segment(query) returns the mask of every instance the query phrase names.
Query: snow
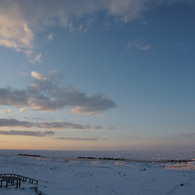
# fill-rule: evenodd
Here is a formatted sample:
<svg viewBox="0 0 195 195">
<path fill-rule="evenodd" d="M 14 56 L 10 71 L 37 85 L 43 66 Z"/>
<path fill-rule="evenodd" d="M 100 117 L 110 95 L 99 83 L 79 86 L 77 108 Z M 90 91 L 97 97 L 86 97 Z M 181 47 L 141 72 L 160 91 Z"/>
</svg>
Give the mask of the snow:
<svg viewBox="0 0 195 195">
<path fill-rule="evenodd" d="M 35 195 L 36 193 L 31 190 L 25 189 L 26 190 L 16 189 L 0 189 L 0 194 L 5 195 L 13 195 L 11 194 L 16 195 Z"/>
<path fill-rule="evenodd" d="M 41 157 L 19 156 L 15 154 L 0 154 L 0 173 L 13 173 L 33 178 L 34 179 L 39 180 L 38 189 L 45 195 L 59 195 L 63 194 L 70 195 L 118 195 L 165 195 L 182 195 L 186 194 L 191 195 L 195 194 L 195 161 L 187 162 L 160 162 L 153 161 L 149 162 L 143 161 L 105 160 L 92 159 L 62 158 Z M 4 188 L 0 188 L 0 195 L 35 195 L 35 191 L 28 189 L 34 185 L 26 183 L 22 183 L 21 188 L 17 189 L 10 185 L 8 189 Z"/>
</svg>

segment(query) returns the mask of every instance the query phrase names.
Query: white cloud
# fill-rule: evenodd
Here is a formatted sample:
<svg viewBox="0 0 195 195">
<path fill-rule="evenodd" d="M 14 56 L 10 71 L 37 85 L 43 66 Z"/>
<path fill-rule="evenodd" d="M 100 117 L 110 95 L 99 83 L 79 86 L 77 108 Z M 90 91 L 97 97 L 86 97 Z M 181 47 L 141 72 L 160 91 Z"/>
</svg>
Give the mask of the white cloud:
<svg viewBox="0 0 195 195">
<path fill-rule="evenodd" d="M 33 71 L 32 73 L 31 71 L 31 76 L 36 79 L 39 80 L 46 80 L 46 78 L 41 74 L 35 71 Z"/>
<path fill-rule="evenodd" d="M 0 9 L 0 45 L 5 47 L 13 49 L 18 52 L 21 51 L 25 53 L 28 53 L 33 47 L 33 39 L 34 35 L 32 31 L 29 27 L 26 21 L 22 18 L 17 15 L 18 16 L 15 16 L 12 14 L 6 12 L 6 10 L 5 9 L 2 13 L 2 9 Z"/>
</svg>

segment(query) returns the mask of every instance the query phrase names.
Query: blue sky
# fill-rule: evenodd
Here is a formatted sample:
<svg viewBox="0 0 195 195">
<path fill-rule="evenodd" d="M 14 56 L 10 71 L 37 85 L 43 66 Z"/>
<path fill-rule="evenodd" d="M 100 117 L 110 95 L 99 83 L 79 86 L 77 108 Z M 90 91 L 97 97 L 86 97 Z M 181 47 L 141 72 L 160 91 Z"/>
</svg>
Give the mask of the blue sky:
<svg viewBox="0 0 195 195">
<path fill-rule="evenodd" d="M 195 62 L 194 58 L 195 44 L 195 4 L 193 0 L 119 0 L 102 0 L 98 1 L 92 0 L 53 0 L 0 0 L 0 7 L 0 112 L 0 141 L 2 149 L 52 149 L 56 150 L 101 149 L 125 150 L 148 149 L 194 148 L 195 134 L 195 106 L 194 102 L 195 98 Z"/>
</svg>

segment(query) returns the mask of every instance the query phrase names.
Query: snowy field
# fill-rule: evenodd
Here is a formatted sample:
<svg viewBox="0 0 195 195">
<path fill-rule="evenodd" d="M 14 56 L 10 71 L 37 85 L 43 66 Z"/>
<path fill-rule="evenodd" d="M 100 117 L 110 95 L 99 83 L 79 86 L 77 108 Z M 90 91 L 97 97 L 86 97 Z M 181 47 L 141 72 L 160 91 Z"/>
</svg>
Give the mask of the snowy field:
<svg viewBox="0 0 195 195">
<path fill-rule="evenodd" d="M 18 156 L 17 152 L 9 153 L 5 151 L 0 152 L 0 173 L 13 173 L 33 178 L 39 181 L 38 187 L 40 192 L 44 195 L 123 195 L 187 195 L 195 195 L 195 161 L 191 159 L 187 162 L 145 161 L 116 160 L 82 159 L 63 157 L 42 156 L 38 157 L 26 156 Z M 16 189 L 12 186 L 8 187 L 8 189 L 4 188 L 0 188 L 0 195 L 36 195 L 35 191 L 28 189 L 34 185 L 28 183 L 22 182 L 21 188 Z"/>
</svg>

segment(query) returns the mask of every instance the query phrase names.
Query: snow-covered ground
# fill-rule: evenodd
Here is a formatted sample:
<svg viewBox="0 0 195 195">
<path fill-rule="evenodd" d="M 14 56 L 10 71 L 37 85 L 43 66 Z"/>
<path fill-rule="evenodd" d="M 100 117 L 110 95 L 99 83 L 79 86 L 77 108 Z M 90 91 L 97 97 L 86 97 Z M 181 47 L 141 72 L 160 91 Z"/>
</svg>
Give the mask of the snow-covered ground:
<svg viewBox="0 0 195 195">
<path fill-rule="evenodd" d="M 171 163 L 165 162 L 128 161 L 118 160 L 101 160 L 95 159 L 87 160 L 72 158 L 61 158 L 41 157 L 19 156 L 15 154 L 9 155 L 5 153 L 0 155 L 0 173 L 13 173 L 30 177 L 39 181 L 38 188 L 45 195 L 116 195 L 114 194 L 122 195 L 179 195 L 195 195 L 195 162 L 175 162 Z M 15 189 L 13 186 L 8 188 L 0 188 L 0 195 L 33 195 L 37 194 L 33 190 L 29 190 L 31 184 L 23 183 L 20 189 Z"/>
</svg>

